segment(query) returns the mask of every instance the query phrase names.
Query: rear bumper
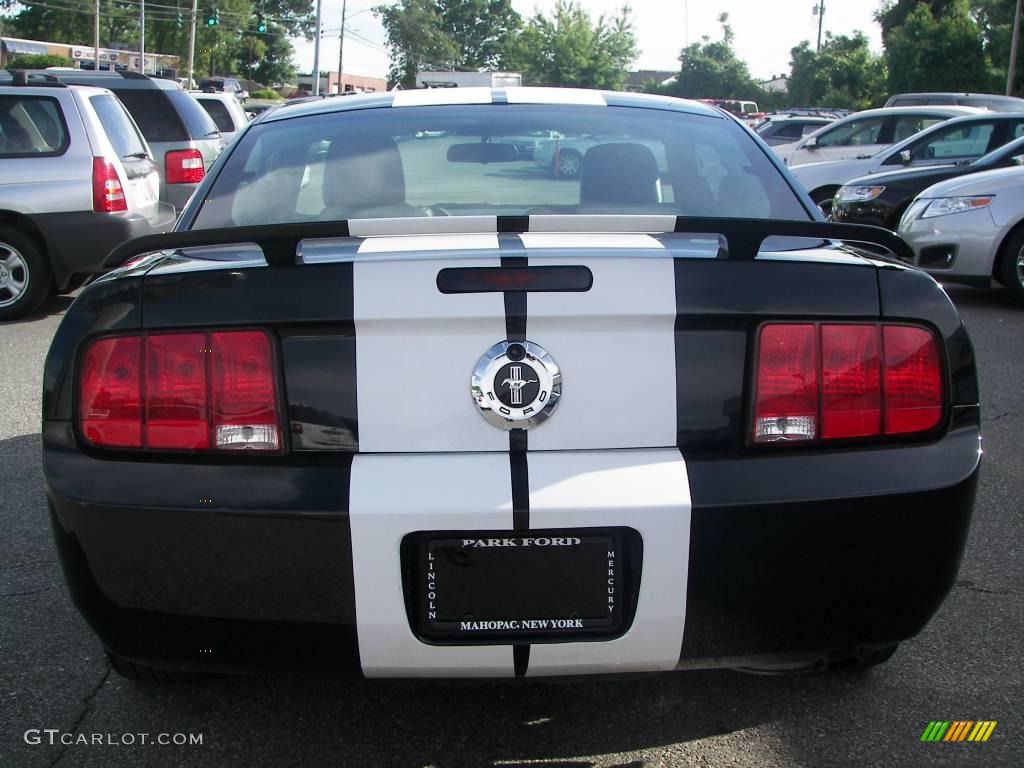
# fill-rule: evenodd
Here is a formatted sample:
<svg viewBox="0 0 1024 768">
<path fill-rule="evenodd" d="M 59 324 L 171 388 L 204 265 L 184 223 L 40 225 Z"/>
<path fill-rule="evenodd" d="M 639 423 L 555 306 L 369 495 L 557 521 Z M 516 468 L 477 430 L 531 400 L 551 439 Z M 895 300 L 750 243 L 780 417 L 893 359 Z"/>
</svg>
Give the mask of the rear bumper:
<svg viewBox="0 0 1024 768">
<path fill-rule="evenodd" d="M 73 600 L 106 647 L 119 654 L 168 666 L 214 669 L 311 666 L 341 668 L 388 676 L 511 676 L 511 648 L 508 675 L 491 669 L 476 647 L 448 648 L 457 660 L 420 667 L 403 658 L 380 667 L 380 639 L 375 650 L 365 642 L 380 603 L 357 602 L 357 581 L 370 576 L 379 585 L 396 554 L 375 546 L 364 532 L 368 521 L 403 530 L 446 528 L 425 494 L 422 506 L 403 511 L 387 500 L 365 515 L 364 503 L 352 489 L 353 460 L 305 466 L 170 464 L 100 460 L 75 448 L 69 424 L 55 421 L 45 426 L 44 466 L 55 538 Z M 568 510 L 581 527 L 618 520 L 646 532 L 643 570 L 648 586 L 678 596 L 650 615 L 650 626 L 671 627 L 671 614 L 686 618 L 670 661 L 651 666 L 606 656 L 613 641 L 533 646 L 530 674 L 566 674 L 710 666 L 745 666 L 906 639 L 921 631 L 954 583 L 972 513 L 979 460 L 979 437 L 974 410 L 940 442 L 922 446 L 812 455 L 725 459 L 684 459 L 691 504 L 685 536 L 675 528 L 683 508 L 646 501 L 583 506 Z M 558 660 L 559 651 L 585 657 L 593 648 L 598 645 L 608 661 L 574 666 Z M 659 584 L 653 575 L 674 556 L 683 565 L 679 579 Z M 531 483 L 540 482 L 544 458 L 530 454 Z M 668 521 L 666 547 L 654 554 L 659 520 Z M 642 451 L 618 453 L 624 465 L 643 467 Z M 643 610 L 626 639 L 644 632 Z"/>
<path fill-rule="evenodd" d="M 60 276 L 82 273 L 95 273 L 103 271 L 102 265 L 107 256 L 114 247 L 128 240 L 145 235 L 170 231 L 174 224 L 176 216 L 175 209 L 162 202 L 155 217 L 151 219 L 134 212 L 114 213 L 100 213 L 88 211 L 40 214 L 31 218 L 43 235 L 56 273 Z"/>
</svg>

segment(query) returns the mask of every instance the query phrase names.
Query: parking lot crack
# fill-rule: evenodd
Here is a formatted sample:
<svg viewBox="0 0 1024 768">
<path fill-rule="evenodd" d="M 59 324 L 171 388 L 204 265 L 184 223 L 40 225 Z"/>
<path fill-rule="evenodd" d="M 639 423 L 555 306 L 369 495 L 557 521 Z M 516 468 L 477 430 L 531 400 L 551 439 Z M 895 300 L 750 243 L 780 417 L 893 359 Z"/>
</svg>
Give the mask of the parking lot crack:
<svg viewBox="0 0 1024 768">
<path fill-rule="evenodd" d="M 20 592 L 0 593 L 0 597 L 5 598 L 40 594 L 52 591 L 58 588 L 54 586 L 33 590 L 29 590 Z"/>
<path fill-rule="evenodd" d="M 982 587 L 970 581 L 963 580 L 955 582 L 957 587 L 967 589 L 971 591 L 978 592 L 985 594 L 1000 595 L 1024 595 L 1024 592 L 1007 588 L 993 589 Z"/>
<path fill-rule="evenodd" d="M 105 665 L 104 674 L 98 682 L 82 700 L 82 707 L 80 712 L 70 730 L 72 738 L 68 740 L 69 744 L 64 744 L 54 760 L 50 763 L 49 768 L 55 768 L 61 761 L 68 748 L 74 741 L 74 737 L 92 708 L 93 701 L 109 678 L 112 670 L 108 661 Z"/>
</svg>

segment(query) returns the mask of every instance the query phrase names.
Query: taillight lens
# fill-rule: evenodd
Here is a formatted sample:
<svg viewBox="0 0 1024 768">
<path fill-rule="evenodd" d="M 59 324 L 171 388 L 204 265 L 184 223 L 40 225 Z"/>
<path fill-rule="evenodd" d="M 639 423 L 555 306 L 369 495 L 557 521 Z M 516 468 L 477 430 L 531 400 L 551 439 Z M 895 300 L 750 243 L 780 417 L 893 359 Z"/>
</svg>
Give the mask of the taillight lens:
<svg viewBox="0 0 1024 768">
<path fill-rule="evenodd" d="M 138 448 L 142 446 L 142 413 L 140 391 L 141 373 L 140 356 L 141 342 L 139 337 L 105 338 L 95 342 L 86 351 L 80 371 L 79 416 L 81 431 L 86 440 L 93 444 L 113 447 Z"/>
<path fill-rule="evenodd" d="M 109 213 L 127 211 L 127 203 L 124 190 L 116 169 L 112 163 L 104 158 L 94 157 L 92 181 L 93 185 L 93 199 L 94 211 Z"/>
<path fill-rule="evenodd" d="M 258 331 L 243 332 L 224 332 L 211 334 L 213 358 L 212 395 L 213 410 L 212 418 L 217 448 L 235 450 L 241 449 L 278 450 L 281 438 L 278 421 L 275 388 L 275 378 L 269 339 L 265 333 Z"/>
<path fill-rule="evenodd" d="M 813 439 L 817 433 L 818 413 L 818 373 L 815 325 L 779 324 L 763 326 L 760 339 L 760 355 L 757 376 L 757 405 L 755 421 L 755 441 L 793 440 Z"/>
<path fill-rule="evenodd" d="M 890 324 L 813 324 L 781 323 L 763 325 L 758 345 L 753 434 L 754 443 L 847 439 L 928 432 L 939 425 L 942 415 L 942 369 L 936 336 L 921 327 Z"/>
<path fill-rule="evenodd" d="M 909 326 L 886 326 L 883 330 L 885 357 L 885 434 L 903 434 L 933 429 L 941 419 L 942 378 L 938 349 L 933 335 L 923 329 Z"/>
<path fill-rule="evenodd" d="M 197 183 L 203 180 L 205 173 L 203 158 L 199 150 L 194 149 L 168 151 L 165 156 L 165 182 L 169 184 L 190 183 Z"/>
<path fill-rule="evenodd" d="M 267 332 L 255 330 L 180 333 L 159 333 L 100 339 L 89 346 L 84 354 L 79 380 L 79 425 L 86 442 L 99 447 L 194 451 L 227 450 L 279 451 L 283 447 L 273 346 Z"/>
</svg>

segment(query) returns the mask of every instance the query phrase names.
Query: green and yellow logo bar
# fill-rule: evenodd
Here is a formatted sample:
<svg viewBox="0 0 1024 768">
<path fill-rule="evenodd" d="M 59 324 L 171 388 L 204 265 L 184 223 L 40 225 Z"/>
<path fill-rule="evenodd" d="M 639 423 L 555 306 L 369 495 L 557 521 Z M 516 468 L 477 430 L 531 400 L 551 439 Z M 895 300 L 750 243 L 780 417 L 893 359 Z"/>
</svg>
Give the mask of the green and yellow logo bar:
<svg viewBox="0 0 1024 768">
<path fill-rule="evenodd" d="M 988 741 L 998 721 L 930 721 L 921 736 L 921 742 L 936 742 L 940 741 L 951 742 L 980 742 Z"/>
</svg>

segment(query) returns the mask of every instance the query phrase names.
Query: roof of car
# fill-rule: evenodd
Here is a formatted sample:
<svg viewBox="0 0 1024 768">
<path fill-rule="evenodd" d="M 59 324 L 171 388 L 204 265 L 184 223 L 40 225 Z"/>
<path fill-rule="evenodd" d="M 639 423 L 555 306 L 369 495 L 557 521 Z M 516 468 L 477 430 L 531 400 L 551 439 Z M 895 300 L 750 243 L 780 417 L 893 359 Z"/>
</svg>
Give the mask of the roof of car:
<svg viewBox="0 0 1024 768">
<path fill-rule="evenodd" d="M 260 121 L 270 122 L 311 115 L 354 110 L 394 107 L 496 104 L 511 103 L 564 105 L 569 106 L 624 106 L 680 112 L 722 118 L 725 114 L 713 107 L 694 101 L 656 95 L 568 88 L 518 87 L 497 88 L 478 87 L 404 90 L 305 100 L 280 106 Z"/>
<path fill-rule="evenodd" d="M 161 78 L 142 75 L 136 72 L 74 70 L 76 71 L 66 71 L 48 72 L 62 82 L 92 85 L 107 88 L 123 90 L 129 89 L 138 90 L 180 90 L 181 86 L 177 82 Z"/>
</svg>

